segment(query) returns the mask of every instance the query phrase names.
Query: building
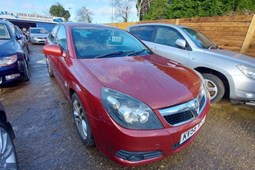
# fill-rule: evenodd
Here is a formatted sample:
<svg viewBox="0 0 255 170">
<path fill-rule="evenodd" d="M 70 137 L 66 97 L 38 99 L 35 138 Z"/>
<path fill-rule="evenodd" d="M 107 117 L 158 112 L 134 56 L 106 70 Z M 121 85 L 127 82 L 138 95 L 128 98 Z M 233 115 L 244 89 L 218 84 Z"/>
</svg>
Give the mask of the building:
<svg viewBox="0 0 255 170">
<path fill-rule="evenodd" d="M 48 16 L 44 16 L 37 14 L 18 13 L 13 13 L 5 11 L 0 11 L 0 18 L 2 19 L 6 19 L 8 20 L 19 27 L 24 30 L 24 27 L 27 31 L 29 27 L 42 27 L 49 31 L 53 28 L 56 23 L 60 22 L 64 22 L 64 18 L 60 17 Z"/>
</svg>

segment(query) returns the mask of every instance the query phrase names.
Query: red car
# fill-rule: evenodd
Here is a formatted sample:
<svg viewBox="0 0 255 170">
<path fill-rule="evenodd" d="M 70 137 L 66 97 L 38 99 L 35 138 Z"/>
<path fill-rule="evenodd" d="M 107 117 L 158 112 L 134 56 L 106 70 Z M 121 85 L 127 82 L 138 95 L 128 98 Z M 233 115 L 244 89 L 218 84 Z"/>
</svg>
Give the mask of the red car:
<svg viewBox="0 0 255 170">
<path fill-rule="evenodd" d="M 116 28 L 100 25 L 77 23 L 59 23 L 52 31 L 43 50 L 47 59 L 49 75 L 55 77 L 67 98 L 72 105 L 73 111 L 73 115 L 79 136 L 86 146 L 96 145 L 101 151 L 114 161 L 125 166 L 135 166 L 157 161 L 186 147 L 193 141 L 199 130 L 204 123 L 210 105 L 208 95 L 203 84 L 202 78 L 194 71 L 184 66 L 155 54 L 136 38 L 127 32 Z"/>
</svg>

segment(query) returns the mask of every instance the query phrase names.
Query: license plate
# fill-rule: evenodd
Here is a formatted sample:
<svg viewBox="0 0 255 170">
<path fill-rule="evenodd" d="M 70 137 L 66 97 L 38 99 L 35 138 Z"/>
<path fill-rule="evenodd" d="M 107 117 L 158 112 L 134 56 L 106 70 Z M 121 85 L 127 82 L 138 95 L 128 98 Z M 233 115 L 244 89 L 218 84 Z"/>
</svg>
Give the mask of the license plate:
<svg viewBox="0 0 255 170">
<path fill-rule="evenodd" d="M 186 141 L 190 138 L 201 128 L 205 121 L 205 117 L 204 117 L 199 124 L 198 124 L 194 127 L 185 132 L 181 134 L 180 144 L 184 143 Z"/>
</svg>

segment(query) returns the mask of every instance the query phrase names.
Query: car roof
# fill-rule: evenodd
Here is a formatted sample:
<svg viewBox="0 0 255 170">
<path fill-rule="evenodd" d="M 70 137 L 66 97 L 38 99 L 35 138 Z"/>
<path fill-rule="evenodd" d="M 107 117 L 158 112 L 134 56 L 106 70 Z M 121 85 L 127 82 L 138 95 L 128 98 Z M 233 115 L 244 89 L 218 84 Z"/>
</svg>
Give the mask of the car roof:
<svg viewBox="0 0 255 170">
<path fill-rule="evenodd" d="M 46 28 L 40 27 L 30 27 L 30 29 L 44 29 Z"/>
<path fill-rule="evenodd" d="M 162 23 L 145 23 L 143 24 L 138 24 L 130 26 L 130 27 L 145 26 L 149 26 L 147 25 L 154 26 L 169 26 L 175 28 L 190 28 L 185 26 L 172 24 Z"/>
<path fill-rule="evenodd" d="M 60 25 L 65 25 L 67 27 L 87 27 L 102 28 L 112 28 L 121 30 L 119 28 L 111 26 L 99 24 L 84 23 L 78 22 L 61 22 Z"/>
</svg>

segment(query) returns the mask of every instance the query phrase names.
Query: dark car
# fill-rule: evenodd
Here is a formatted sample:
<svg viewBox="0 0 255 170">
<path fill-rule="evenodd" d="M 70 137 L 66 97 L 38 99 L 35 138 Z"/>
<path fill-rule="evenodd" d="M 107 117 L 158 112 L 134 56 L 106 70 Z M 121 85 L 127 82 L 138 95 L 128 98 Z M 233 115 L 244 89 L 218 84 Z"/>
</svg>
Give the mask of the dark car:
<svg viewBox="0 0 255 170">
<path fill-rule="evenodd" d="M 29 53 L 30 53 L 28 40 L 26 34 L 17 26 L 15 26 L 15 28 L 17 32 L 17 33 L 21 35 L 21 40 L 19 40 L 20 43 L 22 47 L 25 51 L 27 53 L 27 57 Z M 29 61 L 29 58 L 28 59 Z"/>
<path fill-rule="evenodd" d="M 28 66 L 28 52 L 25 45 L 23 44 L 22 43 L 22 36 L 17 30 L 13 24 L 8 21 L 4 20 L 0 20 L 0 85 L 18 79 L 24 81 L 28 81 L 29 79 Z"/>
<path fill-rule="evenodd" d="M 55 27 L 47 40 L 47 45 L 43 48 L 48 64 L 48 69 L 50 76 L 54 76 L 62 89 L 68 100 L 72 104 L 73 112 L 72 112 L 79 135 L 86 146 L 95 144 L 101 151 L 113 160 L 122 165 L 129 166 L 141 165 L 159 160 L 179 151 L 188 146 L 194 140 L 205 121 L 209 109 L 210 103 L 209 96 L 204 85 L 203 80 L 200 75 L 191 69 L 153 53 L 140 41 L 129 33 L 120 29 L 100 25 L 76 23 L 61 23 Z"/>
<path fill-rule="evenodd" d="M 13 142 L 15 135 L 13 129 L 11 125 L 7 120 L 6 114 L 4 109 L 1 103 L 0 104 L 0 169 L 3 170 L 17 169 L 17 159 L 15 149 Z"/>
</svg>

